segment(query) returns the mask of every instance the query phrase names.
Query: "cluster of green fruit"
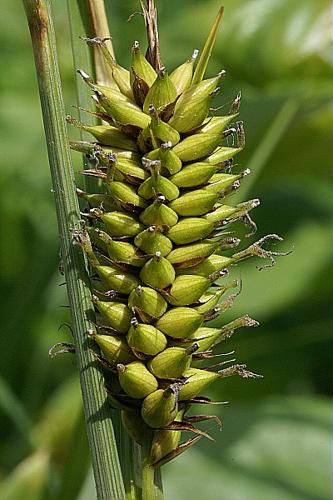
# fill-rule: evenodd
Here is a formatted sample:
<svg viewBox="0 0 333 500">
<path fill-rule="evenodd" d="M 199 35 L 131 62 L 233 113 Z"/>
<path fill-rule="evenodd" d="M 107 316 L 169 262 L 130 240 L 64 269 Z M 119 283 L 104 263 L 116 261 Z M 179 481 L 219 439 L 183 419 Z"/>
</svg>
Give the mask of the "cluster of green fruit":
<svg viewBox="0 0 333 500">
<path fill-rule="evenodd" d="M 243 365 L 234 365 L 217 372 L 201 363 L 214 357 L 213 348 L 231 335 L 236 328 L 258 324 L 246 315 L 220 328 L 208 327 L 207 323 L 231 306 L 237 294 L 220 303 L 221 297 L 230 289 L 238 286 L 237 280 L 226 284 L 227 268 L 250 256 L 271 257 L 275 254 L 262 249 L 262 244 L 269 239 L 280 239 L 275 235 L 271 235 L 243 250 L 230 255 L 230 250 L 239 244 L 240 240 L 232 235 L 230 226 L 239 219 L 254 226 L 248 213 L 260 203 L 257 199 L 233 206 L 225 201 L 249 172 L 232 173 L 233 157 L 244 148 L 244 134 L 242 121 L 231 127 L 239 112 L 240 96 L 236 97 L 228 114 L 224 116 L 210 116 L 212 100 L 219 90 L 224 71 L 209 79 L 203 79 L 209 57 L 206 48 L 196 66 L 197 50 L 186 62 L 169 74 L 161 64 L 153 66 L 142 53 L 138 41 L 133 44 L 130 71 L 119 66 L 108 51 L 102 38 L 88 41 L 99 46 L 110 69 L 111 79 L 107 86 L 97 84 L 83 71 L 78 71 L 92 89 L 97 108 L 96 114 L 106 124 L 87 127 L 68 116 L 70 123 L 92 134 L 97 142 L 71 142 L 72 148 L 85 154 L 92 164 L 83 173 L 102 180 L 106 190 L 93 194 L 78 190 L 78 195 L 88 203 L 85 215 L 89 223 L 77 236 L 89 260 L 93 273 L 94 303 L 100 324 L 91 335 L 101 348 L 100 360 L 105 371 L 106 386 L 112 405 L 122 410 L 124 424 L 134 439 L 140 442 L 147 428 L 154 431 L 150 461 L 155 465 L 160 465 L 181 452 L 205 434 L 192 424 L 211 417 L 187 417 L 188 409 L 195 403 L 210 403 L 201 393 L 213 381 L 234 374 L 249 377 L 256 376 Z M 181 431 L 192 431 L 200 435 L 180 445 Z M 232 148 L 224 143 L 227 136 L 234 137 Z M 213 43 L 211 34 L 205 47 Z"/>
</svg>

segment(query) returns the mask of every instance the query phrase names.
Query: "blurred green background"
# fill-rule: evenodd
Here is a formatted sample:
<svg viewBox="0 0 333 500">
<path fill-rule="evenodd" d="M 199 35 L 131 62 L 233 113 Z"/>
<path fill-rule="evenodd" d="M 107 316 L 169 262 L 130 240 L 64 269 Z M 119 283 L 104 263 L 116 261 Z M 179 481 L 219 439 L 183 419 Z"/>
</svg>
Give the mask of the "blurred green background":
<svg viewBox="0 0 333 500">
<path fill-rule="evenodd" d="M 222 68 L 228 71 L 217 104 L 228 106 L 237 92 L 242 89 L 243 99 L 241 114 L 247 129 L 247 149 L 238 157 L 242 167 L 250 167 L 253 172 L 233 199 L 259 197 L 263 203 L 253 214 L 259 228 L 257 238 L 274 231 L 286 238 L 279 248 L 294 251 L 290 256 L 278 259 L 277 267 L 259 272 L 254 261 L 247 262 L 234 272 L 243 279 L 243 291 L 234 309 L 218 321 L 223 323 L 246 312 L 261 322 L 261 328 L 240 331 L 222 347 L 226 351 L 236 350 L 237 360 L 248 364 L 251 369 L 264 374 L 263 381 L 227 380 L 215 385 L 210 396 L 231 402 L 215 409 L 224 421 L 222 433 L 214 432 L 215 443 L 201 443 L 164 468 L 166 498 L 176 500 L 261 500 L 332 499 L 332 333 L 333 329 L 331 244 L 332 200 L 333 81 L 330 0 L 225 0 L 225 15 L 217 46 L 209 70 L 212 75 Z M 74 359 L 70 355 L 50 360 L 47 349 L 55 342 L 70 340 L 69 332 L 58 327 L 69 320 L 65 290 L 59 271 L 58 238 L 36 81 L 29 36 L 22 5 L 18 0 L 2 0 L 0 24 L 1 70 L 0 74 L 1 214 L 1 243 L 0 272 L 2 329 L 0 352 L 0 496 L 2 500 L 40 499 L 89 500 L 94 498 Z M 220 4 L 217 0 L 160 0 L 160 26 L 163 57 L 168 68 L 180 64 L 201 44 Z M 138 2 L 131 0 L 107 0 L 115 49 L 120 63 L 129 64 L 131 42 L 135 39 L 145 40 L 140 15 L 126 22 L 130 14 L 138 9 Z M 64 0 L 53 0 L 53 4 L 67 111 L 73 113 L 71 106 L 75 101 L 74 72 L 70 47 L 67 13 Z"/>
</svg>

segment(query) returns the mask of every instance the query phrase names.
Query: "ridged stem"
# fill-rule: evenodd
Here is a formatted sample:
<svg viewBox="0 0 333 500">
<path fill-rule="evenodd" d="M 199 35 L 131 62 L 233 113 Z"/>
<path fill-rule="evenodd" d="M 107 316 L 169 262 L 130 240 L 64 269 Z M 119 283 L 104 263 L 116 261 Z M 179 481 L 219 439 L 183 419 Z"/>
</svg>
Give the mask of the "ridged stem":
<svg viewBox="0 0 333 500">
<path fill-rule="evenodd" d="M 154 469 L 151 465 L 150 457 L 150 453 L 152 438 L 152 432 L 148 431 L 144 434 L 144 439 L 142 449 L 142 500 L 156 500 L 154 479 L 155 477 L 155 473 Z"/>
<path fill-rule="evenodd" d="M 110 413 L 106 400 L 102 375 L 96 364 L 93 345 L 86 335 L 88 329 L 92 327 L 93 311 L 85 260 L 78 245 L 74 244 L 72 233 L 79 224 L 80 217 L 66 129 L 64 107 L 57 59 L 55 37 L 50 10 L 49 0 L 23 0 L 32 40 L 42 109 L 59 230 L 60 246 L 66 281 L 76 350 L 77 363 L 80 377 L 87 433 L 95 479 L 98 500 L 125 499 L 124 488 Z"/>
</svg>

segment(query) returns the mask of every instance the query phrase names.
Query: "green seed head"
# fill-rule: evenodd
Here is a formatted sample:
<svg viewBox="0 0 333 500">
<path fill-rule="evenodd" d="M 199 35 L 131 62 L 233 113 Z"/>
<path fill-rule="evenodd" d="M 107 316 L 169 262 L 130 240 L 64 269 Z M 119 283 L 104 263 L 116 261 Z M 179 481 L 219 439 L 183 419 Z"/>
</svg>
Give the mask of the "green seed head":
<svg viewBox="0 0 333 500">
<path fill-rule="evenodd" d="M 96 193 L 79 190 L 84 228 L 74 231 L 74 239 L 86 254 L 92 276 L 93 300 L 96 312 L 97 332 L 94 337 L 101 350 L 100 362 L 111 371 L 106 380 L 111 404 L 122 411 L 123 424 L 133 439 L 140 443 L 148 429 L 154 429 L 151 457 L 152 466 L 159 466 L 185 450 L 201 437 L 192 438 L 180 445 L 181 429 L 199 431 L 190 424 L 206 417 L 184 416 L 194 402 L 208 402 L 201 398 L 206 387 L 216 379 L 236 374 L 246 377 L 255 376 L 239 364 L 214 372 L 215 360 L 205 369 L 196 368 L 203 361 L 214 357 L 213 347 L 227 339 L 240 327 L 257 324 L 246 314 L 214 329 L 209 323 L 231 307 L 240 292 L 231 290 L 240 287 L 238 281 L 220 281 L 231 267 L 250 257 L 269 258 L 272 264 L 277 253 L 264 249 L 262 245 L 270 240 L 281 240 L 277 235 L 270 235 L 238 251 L 233 248 L 240 243 L 238 233 L 241 223 L 250 227 L 253 233 L 256 227 L 249 214 L 260 202 L 256 199 L 233 205 L 230 196 L 250 170 L 240 171 L 232 158 L 245 147 L 244 123 L 236 121 L 240 105 L 240 94 L 234 99 L 228 114 L 221 116 L 212 113 L 212 100 L 220 89 L 224 71 L 210 78 L 206 72 L 223 12 L 219 12 L 197 60 L 198 50 L 192 57 L 169 74 L 161 62 L 154 1 L 141 2 L 148 35 L 148 48 L 145 56 L 138 42 L 133 43 L 130 69 L 122 68 L 110 53 L 104 39 L 96 38 L 87 42 L 98 47 L 111 76 L 110 85 L 99 85 L 80 69 L 80 75 L 93 92 L 93 100 L 98 109 L 94 114 L 102 124 L 89 126 L 69 117 L 68 122 L 93 136 L 93 141 L 73 141 L 70 148 L 85 155 L 85 169 L 82 173 L 96 181 Z M 225 139 L 232 135 L 228 145 Z"/>
</svg>

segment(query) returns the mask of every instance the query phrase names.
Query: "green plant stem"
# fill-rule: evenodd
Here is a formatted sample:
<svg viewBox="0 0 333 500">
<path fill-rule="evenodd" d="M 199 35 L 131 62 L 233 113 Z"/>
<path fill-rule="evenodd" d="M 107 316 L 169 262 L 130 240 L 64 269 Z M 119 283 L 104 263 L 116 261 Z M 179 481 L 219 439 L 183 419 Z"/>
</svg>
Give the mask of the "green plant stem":
<svg viewBox="0 0 333 500">
<path fill-rule="evenodd" d="M 102 374 L 96 364 L 93 344 L 88 339 L 86 333 L 93 325 L 92 321 L 94 317 L 85 260 L 79 246 L 74 243 L 72 235 L 74 229 L 79 227 L 80 216 L 71 161 L 65 122 L 65 116 L 56 51 L 55 36 L 50 11 L 49 0 L 23 0 L 32 40 L 42 109 L 59 230 L 60 244 L 62 258 L 67 286 L 81 387 L 86 425 L 98 500 L 125 499 L 124 489 L 113 428 L 104 390 Z"/>
<path fill-rule="evenodd" d="M 156 500 L 154 478 L 155 480 L 155 470 L 151 465 L 150 454 L 152 438 L 152 432 L 147 431 L 144 437 L 142 449 L 142 500 Z"/>
</svg>

